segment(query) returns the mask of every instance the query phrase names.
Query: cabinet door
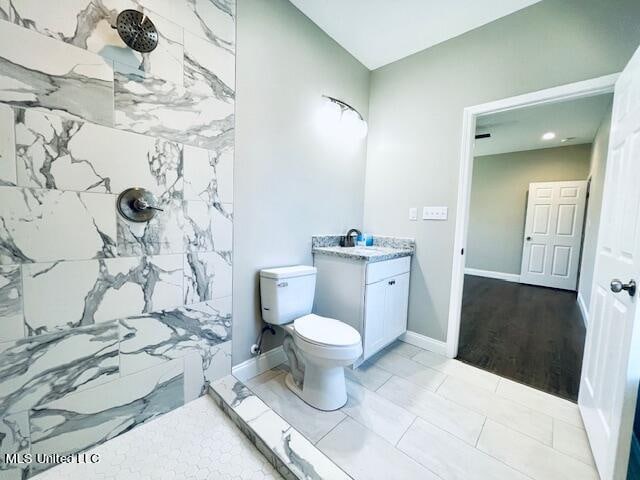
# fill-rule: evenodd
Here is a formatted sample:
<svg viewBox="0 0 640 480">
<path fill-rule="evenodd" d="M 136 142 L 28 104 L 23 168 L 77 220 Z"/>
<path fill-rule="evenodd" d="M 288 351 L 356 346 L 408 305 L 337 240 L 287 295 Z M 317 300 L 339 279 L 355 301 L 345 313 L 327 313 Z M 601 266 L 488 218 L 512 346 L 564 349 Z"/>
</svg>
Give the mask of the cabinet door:
<svg viewBox="0 0 640 480">
<path fill-rule="evenodd" d="M 387 343 L 394 340 L 406 331 L 407 322 L 409 284 L 409 272 L 392 278 L 382 283 L 386 283 L 387 288 L 385 306 L 385 338 Z"/>
<path fill-rule="evenodd" d="M 363 334 L 363 347 L 365 359 L 387 344 L 387 334 L 385 325 L 387 321 L 387 317 L 386 298 L 388 290 L 388 285 L 387 281 L 382 281 L 366 286 L 365 295 L 365 314 Z"/>
</svg>

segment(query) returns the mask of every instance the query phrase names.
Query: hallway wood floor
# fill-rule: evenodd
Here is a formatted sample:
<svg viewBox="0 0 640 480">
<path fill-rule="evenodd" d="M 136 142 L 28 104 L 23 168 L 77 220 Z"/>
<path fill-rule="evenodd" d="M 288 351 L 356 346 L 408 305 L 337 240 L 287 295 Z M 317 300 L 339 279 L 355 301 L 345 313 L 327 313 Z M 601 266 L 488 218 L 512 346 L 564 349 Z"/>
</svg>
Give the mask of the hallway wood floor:
<svg viewBox="0 0 640 480">
<path fill-rule="evenodd" d="M 573 401 L 577 399 L 585 336 L 585 329 L 574 292 L 546 288 L 469 275 L 465 276 L 458 360 L 550 393 Z"/>
</svg>

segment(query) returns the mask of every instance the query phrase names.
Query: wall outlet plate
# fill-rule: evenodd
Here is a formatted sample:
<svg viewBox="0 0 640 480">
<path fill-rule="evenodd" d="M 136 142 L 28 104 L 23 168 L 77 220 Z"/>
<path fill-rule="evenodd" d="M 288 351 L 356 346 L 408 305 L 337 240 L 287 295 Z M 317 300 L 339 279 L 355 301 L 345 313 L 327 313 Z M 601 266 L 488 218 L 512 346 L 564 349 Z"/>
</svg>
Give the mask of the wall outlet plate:
<svg viewBox="0 0 640 480">
<path fill-rule="evenodd" d="M 422 219 L 425 220 L 447 220 L 448 216 L 448 207 L 444 206 L 423 206 Z"/>
</svg>

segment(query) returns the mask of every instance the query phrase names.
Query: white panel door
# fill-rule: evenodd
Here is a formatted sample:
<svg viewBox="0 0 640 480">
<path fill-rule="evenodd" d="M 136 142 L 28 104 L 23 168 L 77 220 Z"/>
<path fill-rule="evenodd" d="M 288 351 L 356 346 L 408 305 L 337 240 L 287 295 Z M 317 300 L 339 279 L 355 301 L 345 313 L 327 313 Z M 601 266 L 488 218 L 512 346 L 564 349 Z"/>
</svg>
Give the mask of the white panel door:
<svg viewBox="0 0 640 480">
<path fill-rule="evenodd" d="M 578 403 L 580 408 L 600 475 L 603 480 L 621 480 L 626 478 L 633 420 L 640 374 L 640 312 L 637 292 L 633 295 L 632 282 L 640 280 L 640 48 L 634 56 L 616 84 L 611 135 L 607 162 L 602 211 L 596 255 L 596 262 Z"/>
<path fill-rule="evenodd" d="M 526 219 L 520 281 L 524 283 L 576 291 L 587 189 L 587 181 L 563 181 L 558 182 L 530 183 Z"/>
</svg>

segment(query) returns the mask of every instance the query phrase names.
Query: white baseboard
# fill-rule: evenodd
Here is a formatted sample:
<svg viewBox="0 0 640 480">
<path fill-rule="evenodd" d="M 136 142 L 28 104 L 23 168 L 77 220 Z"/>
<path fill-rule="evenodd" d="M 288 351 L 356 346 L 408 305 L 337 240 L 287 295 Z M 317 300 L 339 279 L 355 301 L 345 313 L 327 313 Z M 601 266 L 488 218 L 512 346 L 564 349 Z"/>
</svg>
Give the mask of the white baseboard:
<svg viewBox="0 0 640 480">
<path fill-rule="evenodd" d="M 577 302 L 582 316 L 583 322 L 586 328 L 588 325 L 588 309 L 585 303 L 584 299 L 580 293 L 578 293 L 577 298 Z"/>
<path fill-rule="evenodd" d="M 478 269 L 470 268 L 465 268 L 464 273 L 466 274 L 490 278 L 504 280 L 506 281 L 520 283 L 520 274 L 515 274 L 499 272 Z"/>
<path fill-rule="evenodd" d="M 277 366 L 286 361 L 286 357 L 282 345 L 253 358 L 251 358 L 237 365 L 232 368 L 232 374 L 241 381 L 246 381 Z"/>
<path fill-rule="evenodd" d="M 447 354 L 446 342 L 440 341 L 427 336 L 410 331 L 406 331 L 400 338 L 401 341 L 421 348 L 441 355 L 446 356 Z"/>
</svg>

